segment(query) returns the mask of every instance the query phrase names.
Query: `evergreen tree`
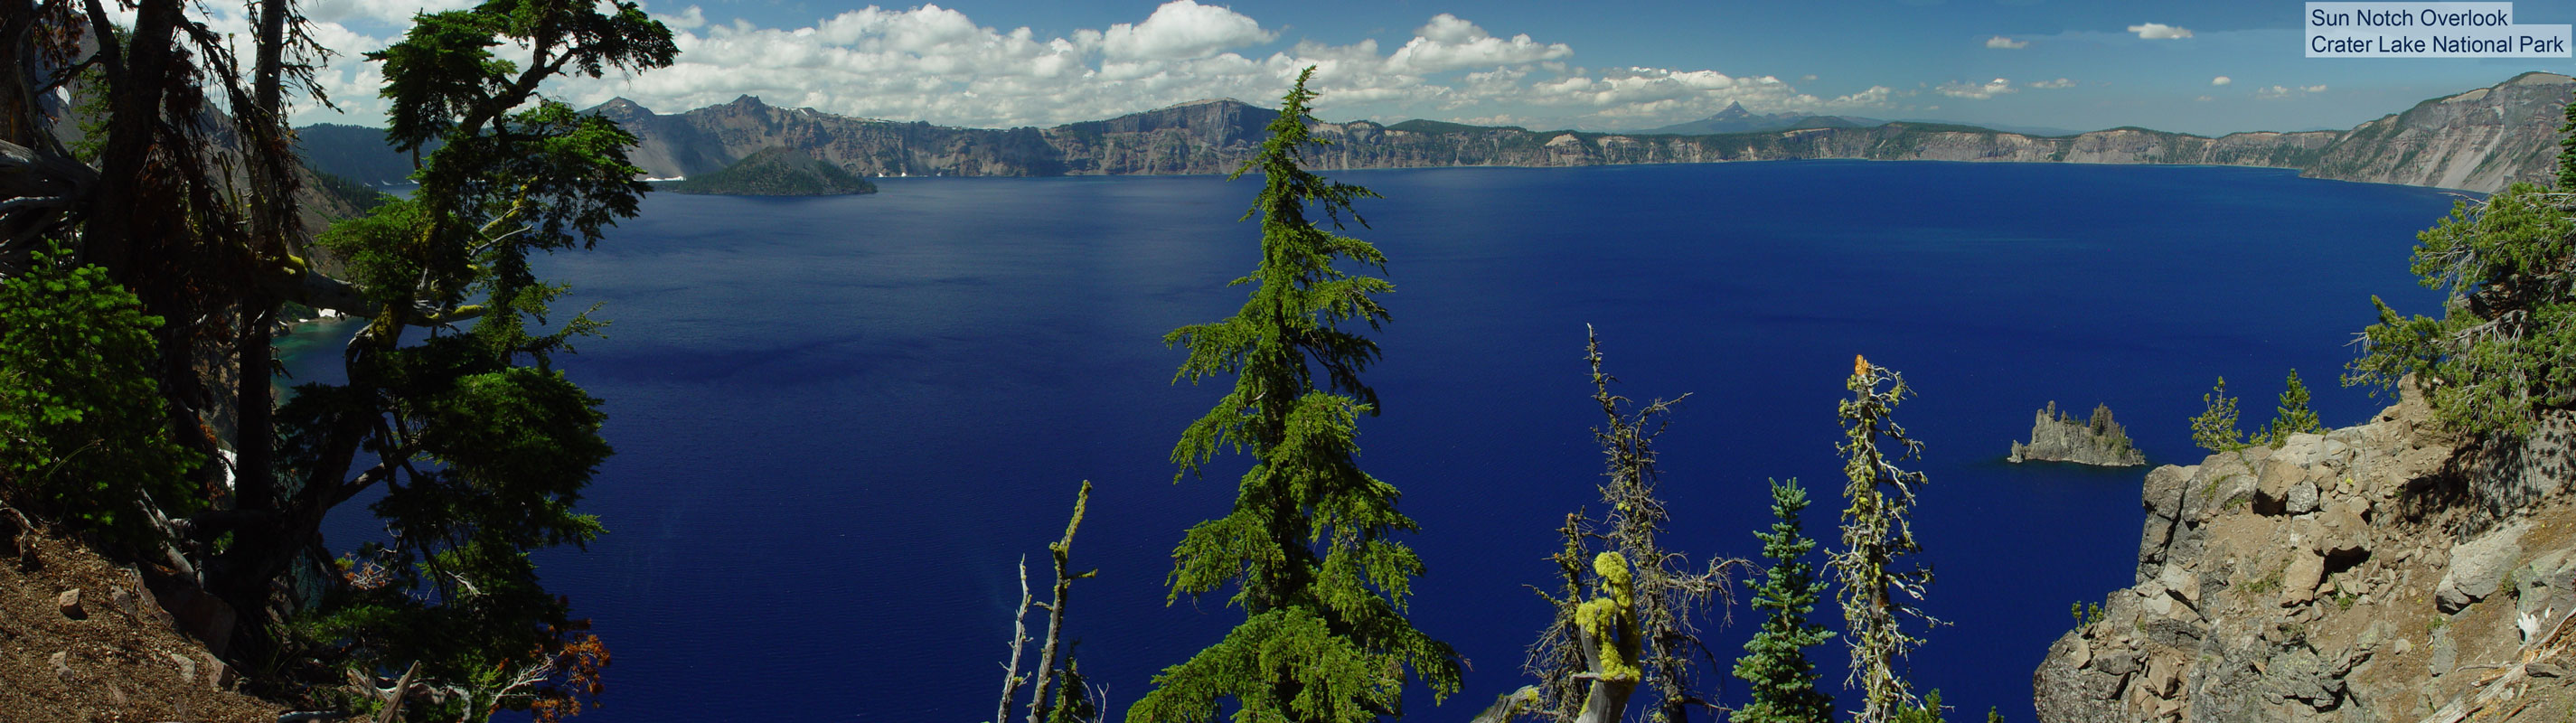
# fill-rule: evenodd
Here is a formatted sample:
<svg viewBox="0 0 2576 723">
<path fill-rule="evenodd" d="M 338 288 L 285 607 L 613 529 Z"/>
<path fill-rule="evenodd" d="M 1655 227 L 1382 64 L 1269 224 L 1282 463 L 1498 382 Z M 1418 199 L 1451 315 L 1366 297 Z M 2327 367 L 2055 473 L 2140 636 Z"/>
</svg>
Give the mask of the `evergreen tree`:
<svg viewBox="0 0 2576 723">
<path fill-rule="evenodd" d="M 1846 431 L 1846 441 L 1838 446 L 1845 459 L 1847 509 L 1843 513 L 1842 550 L 1832 556 L 1851 657 L 1846 685 L 1862 690 L 1864 707 L 1854 718 L 1859 723 L 1886 723 L 1908 710 L 1922 710 L 1903 672 L 1902 659 L 1923 640 L 1901 627 L 1908 618 L 1939 625 L 1918 606 L 1933 575 L 1927 566 L 1906 564 L 1920 548 L 1910 529 L 1910 512 L 1926 479 L 1922 472 L 1900 469 L 1895 462 L 1916 456 L 1921 445 L 1890 418 L 1894 408 L 1910 391 L 1899 374 L 1856 357 L 1854 372 L 1845 385 L 1855 396 L 1837 406 Z M 1880 449 L 1881 439 L 1894 446 L 1892 452 Z"/>
<path fill-rule="evenodd" d="M 2389 390 L 2410 376 L 2446 427 L 2473 435 L 2518 440 L 2528 435 L 2542 416 L 2576 410 L 2576 216 L 2570 215 L 2571 192 L 2576 192 L 2576 134 L 2563 141 L 2555 191 L 2519 182 L 2478 202 L 2457 201 L 2448 217 L 2418 235 L 2410 266 L 2424 287 L 2447 292 L 2441 317 L 2404 317 L 2373 296 L 2379 320 L 2362 331 L 2363 355 L 2349 364 L 2343 383 Z M 2576 106 L 2572 106 L 2562 133 L 2576 133 Z"/>
<path fill-rule="evenodd" d="M 2289 372 L 2284 390 L 2279 398 L 2275 419 L 2258 437 L 2257 441 L 2277 449 L 2286 443 L 2288 435 L 2319 432 L 2324 429 L 2319 419 L 2310 407 L 2310 395 L 2294 368 Z"/>
<path fill-rule="evenodd" d="M 2214 389 L 2203 396 L 2206 411 L 2190 420 L 2193 439 L 2197 445 L 2213 452 L 2231 451 L 2245 447 L 2244 434 L 2237 428 L 2239 417 L 2237 399 L 2226 395 L 2224 378 L 2220 376 Z"/>
<path fill-rule="evenodd" d="M 1803 651 L 1832 637 L 1832 632 L 1806 618 L 1826 588 L 1805 558 L 1817 544 L 1803 535 L 1798 515 L 1810 503 L 1796 480 L 1772 483 L 1772 512 L 1777 520 L 1769 533 L 1755 532 L 1771 565 L 1760 582 L 1746 581 L 1754 591 L 1753 608 L 1766 612 L 1759 632 L 1744 646 L 1748 654 L 1737 660 L 1734 675 L 1751 683 L 1752 702 L 1736 711 L 1730 720 L 1740 723 L 1823 723 L 1832 719 L 1831 698 L 1814 687 L 1819 676 Z"/>
<path fill-rule="evenodd" d="M 1376 414 L 1378 399 L 1358 376 L 1379 355 L 1376 344 L 1343 326 L 1361 322 L 1374 329 L 1389 316 L 1374 296 L 1393 289 L 1384 279 L 1349 274 L 1334 266 L 1341 259 L 1382 270 L 1386 258 L 1373 245 L 1317 226 L 1309 211 L 1319 211 L 1338 231 L 1344 214 L 1365 226 L 1350 203 L 1377 195 L 1358 186 L 1328 181 L 1301 168 L 1306 145 L 1323 143 L 1309 134 L 1309 67 L 1290 90 L 1262 148 L 1232 177 L 1258 171 L 1265 183 L 1246 217 L 1261 216 L 1261 261 L 1241 282 L 1254 286 L 1246 304 L 1229 319 L 1175 329 L 1165 340 L 1189 351 L 1177 380 L 1234 374 L 1236 384 L 1206 415 L 1187 426 L 1172 456 L 1184 476 L 1201 471 L 1221 447 L 1249 450 L 1253 461 L 1229 515 L 1192 526 L 1175 550 L 1169 599 L 1202 595 L 1230 585 L 1246 619 L 1217 643 L 1155 676 L 1152 689 L 1131 710 L 1127 719 L 1141 723 L 1193 723 L 1213 719 L 1223 698 L 1234 701 L 1236 721 L 1363 721 L 1400 714 L 1404 685 L 1416 675 L 1440 698 L 1458 690 L 1461 662 L 1453 649 L 1416 629 L 1404 616 L 1412 579 L 1425 571 L 1418 555 L 1392 538 L 1419 526 L 1395 509 L 1398 489 L 1359 470 L 1354 429 L 1359 416 Z"/>
</svg>

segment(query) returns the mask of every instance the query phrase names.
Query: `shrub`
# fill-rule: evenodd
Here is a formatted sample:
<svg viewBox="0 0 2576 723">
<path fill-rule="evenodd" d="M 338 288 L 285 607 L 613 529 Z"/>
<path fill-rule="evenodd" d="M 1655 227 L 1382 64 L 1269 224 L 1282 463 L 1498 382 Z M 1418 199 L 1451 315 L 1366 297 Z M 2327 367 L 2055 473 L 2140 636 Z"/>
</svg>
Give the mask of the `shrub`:
<svg viewBox="0 0 2576 723">
<path fill-rule="evenodd" d="M 75 264 L 58 248 L 31 254 L 28 271 L 0 282 L 0 490 L 10 501 L 98 532 L 114 543 L 140 546 L 158 538 L 143 506 L 156 503 L 172 513 L 191 512 L 201 499 L 184 477 L 200 460 L 172 441 L 159 389 L 146 364 L 159 357 L 152 332 L 163 320 L 144 314 L 134 294 L 110 281 L 101 267 Z"/>
</svg>

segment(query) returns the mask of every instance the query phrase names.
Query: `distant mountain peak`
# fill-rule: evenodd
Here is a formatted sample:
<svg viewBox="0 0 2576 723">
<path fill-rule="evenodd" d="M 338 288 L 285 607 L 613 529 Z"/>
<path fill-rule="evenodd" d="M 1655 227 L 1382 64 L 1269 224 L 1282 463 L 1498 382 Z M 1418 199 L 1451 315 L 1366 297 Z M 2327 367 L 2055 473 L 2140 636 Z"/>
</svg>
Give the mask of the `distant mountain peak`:
<svg viewBox="0 0 2576 723">
<path fill-rule="evenodd" d="M 769 107 L 761 99 L 756 96 L 748 94 L 743 94 L 727 105 L 731 107 L 750 108 L 764 108 Z"/>
<path fill-rule="evenodd" d="M 1730 120 L 1753 115 L 1738 102 L 1730 102 L 1729 106 L 1709 118 L 1716 120 Z"/>
</svg>

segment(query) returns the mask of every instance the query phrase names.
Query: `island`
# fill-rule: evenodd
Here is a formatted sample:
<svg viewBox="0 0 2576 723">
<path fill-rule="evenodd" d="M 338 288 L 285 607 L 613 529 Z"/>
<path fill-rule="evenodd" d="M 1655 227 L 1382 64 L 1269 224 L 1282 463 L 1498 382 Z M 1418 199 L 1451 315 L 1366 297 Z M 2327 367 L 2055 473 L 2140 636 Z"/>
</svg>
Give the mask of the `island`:
<svg viewBox="0 0 2576 723">
<path fill-rule="evenodd" d="M 719 171 L 660 184 L 658 189 L 684 194 L 777 196 L 818 196 L 874 193 L 878 190 L 872 183 L 840 167 L 818 159 L 800 150 L 784 147 L 771 147 L 753 153 Z"/>
<path fill-rule="evenodd" d="M 2145 464 L 2144 457 L 2105 405 L 2097 405 L 2087 420 L 2078 420 L 2056 408 L 2052 400 L 2045 408 L 2037 412 L 2029 443 L 2013 442 L 2008 460 L 2017 463 L 2031 460 L 2067 462 L 2114 467 L 2140 466 Z"/>
</svg>

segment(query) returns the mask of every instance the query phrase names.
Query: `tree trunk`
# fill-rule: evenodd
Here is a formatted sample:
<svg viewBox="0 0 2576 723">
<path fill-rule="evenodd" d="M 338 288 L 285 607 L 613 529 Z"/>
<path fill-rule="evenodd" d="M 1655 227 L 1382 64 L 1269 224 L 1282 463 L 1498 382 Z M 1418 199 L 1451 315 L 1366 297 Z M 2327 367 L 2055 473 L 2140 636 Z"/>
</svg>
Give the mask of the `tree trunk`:
<svg viewBox="0 0 2576 723">
<path fill-rule="evenodd" d="M 1052 602 L 1048 604 L 1049 618 L 1046 640 L 1041 652 L 1028 723 L 1045 723 L 1045 716 L 1052 703 L 1048 696 L 1051 675 L 1058 663 L 1059 643 L 1067 598 L 1073 580 L 1091 576 L 1092 572 L 1073 574 L 1068 569 L 1070 544 L 1084 515 L 1091 484 L 1086 480 L 1080 486 L 1074 511 L 1061 540 L 1049 546 L 1056 576 Z"/>
</svg>

